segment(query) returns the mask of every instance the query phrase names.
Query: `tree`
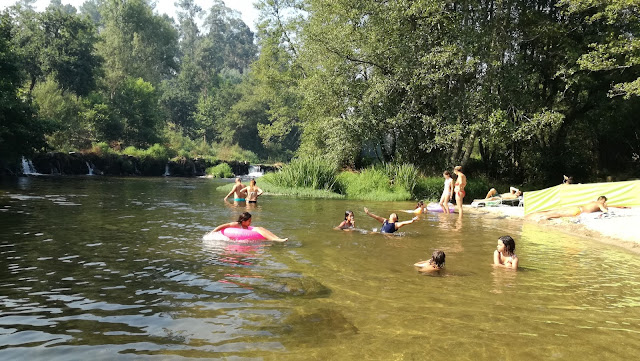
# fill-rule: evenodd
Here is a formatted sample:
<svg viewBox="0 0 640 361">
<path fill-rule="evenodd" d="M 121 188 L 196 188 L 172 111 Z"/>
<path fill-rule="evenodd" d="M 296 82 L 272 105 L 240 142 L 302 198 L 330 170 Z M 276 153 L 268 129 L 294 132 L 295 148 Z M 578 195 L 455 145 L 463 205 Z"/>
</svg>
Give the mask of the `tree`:
<svg viewBox="0 0 640 361">
<path fill-rule="evenodd" d="M 0 73 L 0 161 L 15 161 L 23 155 L 30 155 L 33 151 L 41 149 L 45 146 L 44 134 L 47 129 L 47 125 L 39 121 L 27 94 L 21 92 L 20 87 L 23 79 L 20 67 L 19 54 L 15 51 L 15 46 L 12 42 L 12 22 L 8 12 L 3 12 L 0 16 L 0 69 L 3 69 Z"/>
</svg>

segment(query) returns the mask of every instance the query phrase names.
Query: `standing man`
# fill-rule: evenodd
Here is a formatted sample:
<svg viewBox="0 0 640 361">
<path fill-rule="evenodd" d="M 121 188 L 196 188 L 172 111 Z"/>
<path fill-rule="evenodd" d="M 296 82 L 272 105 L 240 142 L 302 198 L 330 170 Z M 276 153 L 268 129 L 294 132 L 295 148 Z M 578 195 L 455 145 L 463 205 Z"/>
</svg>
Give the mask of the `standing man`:
<svg viewBox="0 0 640 361">
<path fill-rule="evenodd" d="M 233 194 L 234 196 L 234 202 L 238 202 L 245 201 L 246 195 L 247 195 L 246 191 L 244 191 L 245 186 L 241 183 L 241 177 L 240 179 L 239 177 L 235 179 L 235 183 L 231 191 L 225 196 L 224 201 Z"/>
</svg>

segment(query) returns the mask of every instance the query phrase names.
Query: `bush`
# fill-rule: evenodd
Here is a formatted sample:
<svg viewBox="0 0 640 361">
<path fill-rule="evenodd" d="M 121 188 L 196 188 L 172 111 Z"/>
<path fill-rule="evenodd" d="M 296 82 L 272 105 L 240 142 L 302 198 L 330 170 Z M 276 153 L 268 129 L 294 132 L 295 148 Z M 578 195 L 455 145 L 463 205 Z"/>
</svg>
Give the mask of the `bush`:
<svg viewBox="0 0 640 361">
<path fill-rule="evenodd" d="M 386 201 L 396 201 L 407 200 L 411 198 L 411 193 L 405 189 L 402 185 L 392 185 L 390 180 L 385 170 L 379 167 L 373 167 L 364 170 L 359 173 L 347 172 L 343 172 L 338 175 L 336 189 L 350 199 Z"/>
<path fill-rule="evenodd" d="M 301 188 L 305 188 L 329 190 L 333 190 L 336 180 L 337 170 L 331 161 L 321 158 L 312 157 L 308 158 L 298 158 L 294 159 L 287 165 L 283 166 L 281 170 L 269 178 L 270 182 L 274 185 L 280 187 Z"/>
<path fill-rule="evenodd" d="M 216 166 L 207 168 L 205 171 L 207 175 L 210 175 L 216 178 L 230 178 L 234 176 L 232 169 L 227 163 L 221 163 L 217 165 Z"/>
</svg>

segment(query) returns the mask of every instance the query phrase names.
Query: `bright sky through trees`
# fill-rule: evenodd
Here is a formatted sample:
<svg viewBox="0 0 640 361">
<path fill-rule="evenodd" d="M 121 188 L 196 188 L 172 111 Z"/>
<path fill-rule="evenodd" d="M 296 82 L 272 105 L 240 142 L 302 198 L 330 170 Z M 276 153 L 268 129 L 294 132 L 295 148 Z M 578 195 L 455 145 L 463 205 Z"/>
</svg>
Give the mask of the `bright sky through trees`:
<svg viewBox="0 0 640 361">
<path fill-rule="evenodd" d="M 255 22 L 258 16 L 258 11 L 254 8 L 253 4 L 255 0 L 225 0 L 225 5 L 230 8 L 240 12 L 242 20 L 255 32 Z M 176 19 L 176 8 L 174 4 L 177 0 L 156 0 L 156 10 L 160 13 L 165 13 Z M 38 11 L 43 11 L 50 2 L 50 0 L 38 0 L 35 4 L 35 9 Z M 70 4 L 79 9 L 85 0 L 61 0 L 62 4 Z M 211 3 L 211 1 L 205 0 L 196 0 L 195 2 L 205 10 L 207 10 Z M 2 1 L 0 5 L 0 10 L 1 10 L 15 3 L 15 1 L 7 0 L 9 1 Z"/>
</svg>

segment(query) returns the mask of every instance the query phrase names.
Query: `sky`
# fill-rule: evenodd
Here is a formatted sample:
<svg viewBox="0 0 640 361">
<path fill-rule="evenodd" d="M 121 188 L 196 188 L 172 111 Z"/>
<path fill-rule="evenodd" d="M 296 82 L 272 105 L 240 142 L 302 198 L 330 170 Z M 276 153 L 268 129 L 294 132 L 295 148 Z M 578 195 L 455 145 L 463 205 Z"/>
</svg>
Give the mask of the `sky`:
<svg viewBox="0 0 640 361">
<path fill-rule="evenodd" d="M 256 27 L 255 22 L 258 16 L 258 12 L 253 6 L 253 2 L 257 0 L 223 0 L 226 6 L 240 12 L 242 20 L 255 32 Z M 159 13 L 165 13 L 177 20 L 174 4 L 177 0 L 156 0 L 156 11 Z M 48 5 L 51 0 L 37 0 L 35 4 L 35 8 L 38 12 L 44 10 Z M 61 0 L 61 4 L 70 4 L 79 9 L 85 0 Z M 208 0 L 195 0 L 195 3 L 199 5 L 204 10 L 208 10 L 212 1 Z M 8 6 L 9 6 L 16 2 L 12 0 L 0 0 L 0 9 L 3 9 Z"/>
</svg>

